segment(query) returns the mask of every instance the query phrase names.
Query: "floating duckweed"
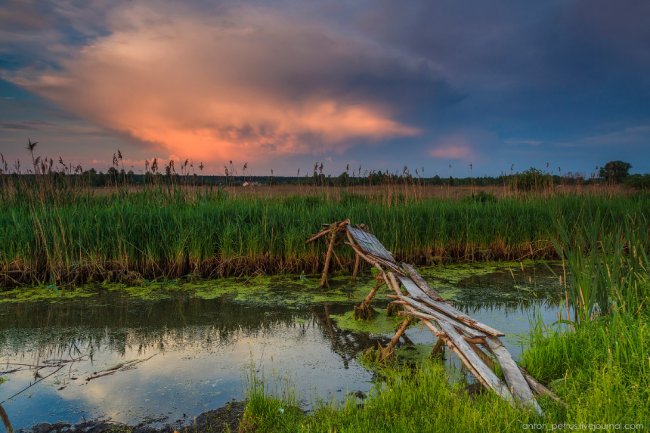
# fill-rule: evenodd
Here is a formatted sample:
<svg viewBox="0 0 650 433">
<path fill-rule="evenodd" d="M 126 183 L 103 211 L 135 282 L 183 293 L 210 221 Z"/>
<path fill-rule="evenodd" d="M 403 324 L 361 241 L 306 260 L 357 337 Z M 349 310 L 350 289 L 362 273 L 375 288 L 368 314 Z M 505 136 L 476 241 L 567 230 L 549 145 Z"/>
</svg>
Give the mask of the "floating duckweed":
<svg viewBox="0 0 650 433">
<path fill-rule="evenodd" d="M 234 277 L 209 280 L 185 280 L 143 281 L 139 286 L 130 286 L 120 283 L 106 283 L 84 286 L 74 289 L 65 289 L 54 286 L 39 286 L 0 292 L 0 302 L 56 302 L 91 297 L 102 292 L 116 293 L 137 300 L 151 302 L 178 297 L 188 297 L 206 300 L 221 299 L 244 304 L 295 307 L 328 303 L 333 304 L 352 304 L 361 301 L 377 282 L 370 273 L 354 281 L 348 274 L 331 275 L 329 282 L 331 287 L 319 288 L 320 275 L 299 275 L 285 274 L 272 276 Z M 473 265 L 456 265 L 425 267 L 419 268 L 419 272 L 444 299 L 458 301 L 470 301 L 474 295 L 483 297 L 486 290 L 496 291 L 500 299 L 514 299 L 544 296 L 536 292 L 536 286 L 518 280 L 507 291 L 499 287 L 481 287 L 468 293 L 461 288 L 466 285 L 475 288 L 472 278 L 484 278 L 490 274 L 521 270 L 522 264 L 513 262 Z M 384 286 L 377 293 L 373 301 L 375 306 L 385 304 L 389 293 Z M 525 269 L 532 269 L 533 262 L 523 264 Z"/>
<path fill-rule="evenodd" d="M 396 328 L 404 319 L 398 316 L 388 316 L 385 309 L 374 309 L 374 314 L 371 320 L 358 320 L 353 317 L 353 310 L 342 314 L 331 314 L 330 317 L 336 321 L 338 328 L 354 332 L 364 332 L 375 335 L 389 335 L 394 333 Z"/>
<path fill-rule="evenodd" d="M 72 290 L 66 289 L 67 290 L 60 289 L 54 286 L 38 286 L 34 287 L 14 289 L 9 291 L 0 292 L 0 303 L 17 303 L 40 302 L 50 302 L 67 301 L 79 298 L 86 298 L 94 296 L 97 292 L 88 287 L 77 288 Z"/>
</svg>

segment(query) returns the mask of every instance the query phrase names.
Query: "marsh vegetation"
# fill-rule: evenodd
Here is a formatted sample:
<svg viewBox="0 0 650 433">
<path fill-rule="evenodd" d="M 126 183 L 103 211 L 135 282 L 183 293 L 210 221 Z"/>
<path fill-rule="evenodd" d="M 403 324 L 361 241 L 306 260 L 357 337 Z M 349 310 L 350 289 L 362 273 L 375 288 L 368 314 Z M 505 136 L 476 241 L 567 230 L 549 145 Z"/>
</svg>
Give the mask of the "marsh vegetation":
<svg viewBox="0 0 650 433">
<path fill-rule="evenodd" d="M 650 194 L 614 185 L 563 183 L 540 171 L 527 171 L 496 185 L 435 183 L 407 174 L 369 178 L 368 185 L 352 177 L 342 184 L 331 182 L 316 170 L 311 180 L 288 185 L 239 186 L 231 170 L 224 185 L 202 181 L 186 164 L 179 175 L 172 164 L 164 170 L 148 165 L 142 183 L 129 181 L 129 174 L 119 171 L 122 157 L 118 156 L 108 184 L 98 189 L 87 172 L 75 167 L 34 156 L 31 173 L 0 173 L 0 306 L 1 346 L 4 361 L 87 353 L 106 365 L 165 351 L 180 365 L 186 357 L 200 360 L 189 369 L 204 375 L 216 356 L 228 371 L 227 386 L 187 379 L 196 389 L 196 403 L 211 395 L 210 403 L 218 406 L 234 396 L 246 400 L 240 432 L 269 431 L 519 431 L 531 423 L 649 424 L 650 370 L 647 361 L 650 344 L 649 311 Z M 526 326 L 517 330 L 519 341 L 510 343 L 522 364 L 565 402 L 541 399 L 545 418 L 509 406 L 490 393 L 468 394 L 464 375 L 422 352 L 422 337 L 416 329 L 407 331 L 412 341 L 399 347 L 407 362 L 375 364 L 360 360 L 359 354 L 389 337 L 392 319 L 378 313 L 376 322 L 358 323 L 351 317 L 352 308 L 373 283 L 369 268 L 356 282 L 342 276 L 351 271 L 355 257 L 342 250 L 329 289 L 317 289 L 325 245 L 304 241 L 320 224 L 346 219 L 365 223 L 397 258 L 424 267 L 421 274 L 449 300 L 489 324 L 501 321 L 501 329 L 525 318 Z M 277 346 L 273 355 L 303 374 L 297 385 L 269 378 L 260 367 L 250 372 L 246 394 L 241 387 L 241 366 L 248 363 L 243 346 L 237 346 L 238 362 L 233 366 L 218 352 L 242 341 L 252 342 L 248 352 L 264 359 L 264 347 Z M 301 370 L 304 353 L 311 351 L 326 360 L 318 366 L 362 390 L 363 399 L 337 391 L 344 386 Z M 30 370 L 0 386 L 2 395 L 32 379 Z M 57 396 L 76 389 L 71 376 L 59 378 Z M 298 396 L 314 386 L 325 392 L 315 401 Z M 552 285 L 540 284 L 544 272 L 529 274 L 540 265 L 550 271 Z M 305 341 L 300 356 L 282 340 Z M 30 413 L 29 404 L 14 406 L 14 413 Z M 376 306 L 381 309 L 387 301 L 379 295 Z M 176 383 L 166 370 L 162 380 Z M 22 426 L 38 421 L 24 416 Z M 62 416 L 77 414 L 70 406 Z M 224 390 L 213 395 L 212 385 Z"/>
</svg>

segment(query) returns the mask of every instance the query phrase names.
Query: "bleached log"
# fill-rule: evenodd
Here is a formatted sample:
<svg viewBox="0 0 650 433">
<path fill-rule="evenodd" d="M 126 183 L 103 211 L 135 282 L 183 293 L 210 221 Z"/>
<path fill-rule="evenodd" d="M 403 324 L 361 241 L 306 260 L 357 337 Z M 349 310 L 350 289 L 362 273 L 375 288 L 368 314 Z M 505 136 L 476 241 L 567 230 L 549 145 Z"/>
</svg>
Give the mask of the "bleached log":
<svg viewBox="0 0 650 433">
<path fill-rule="evenodd" d="M 541 415 L 542 411 L 539 405 L 535 399 L 528 383 L 521 372 L 519 367 L 512 358 L 508 350 L 503 345 L 499 339 L 492 337 L 487 337 L 486 340 L 487 345 L 498 361 L 504 374 L 506 381 L 516 399 L 524 406 L 532 409 Z"/>
</svg>

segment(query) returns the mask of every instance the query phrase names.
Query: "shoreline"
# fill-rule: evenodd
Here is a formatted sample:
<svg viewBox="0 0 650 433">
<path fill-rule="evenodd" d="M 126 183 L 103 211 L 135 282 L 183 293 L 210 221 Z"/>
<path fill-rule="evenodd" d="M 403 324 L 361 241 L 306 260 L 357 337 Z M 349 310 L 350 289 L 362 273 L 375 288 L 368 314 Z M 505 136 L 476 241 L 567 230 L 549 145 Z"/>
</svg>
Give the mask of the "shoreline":
<svg viewBox="0 0 650 433">
<path fill-rule="evenodd" d="M 243 416 L 246 402 L 233 400 L 218 408 L 201 413 L 195 417 L 187 417 L 165 424 L 161 427 L 153 427 L 152 424 L 159 423 L 163 419 L 156 419 L 143 422 L 134 426 L 113 422 L 99 418 L 75 424 L 65 422 L 49 423 L 39 423 L 29 428 L 17 429 L 16 433 L 172 433 L 176 432 L 183 433 L 209 433 L 236 432 Z"/>
</svg>

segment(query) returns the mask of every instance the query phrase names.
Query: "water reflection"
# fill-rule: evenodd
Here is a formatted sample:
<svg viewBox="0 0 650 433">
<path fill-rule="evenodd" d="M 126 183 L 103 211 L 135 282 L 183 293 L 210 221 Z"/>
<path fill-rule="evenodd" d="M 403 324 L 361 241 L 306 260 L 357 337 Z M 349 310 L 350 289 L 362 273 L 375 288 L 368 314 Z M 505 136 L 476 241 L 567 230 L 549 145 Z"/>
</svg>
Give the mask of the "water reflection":
<svg viewBox="0 0 650 433">
<path fill-rule="evenodd" d="M 106 417 L 115 421 L 136 424 L 148 418 L 156 418 L 164 422 L 187 419 L 209 409 L 221 406 L 231 399 L 243 398 L 247 374 L 264 374 L 271 388 L 283 386 L 288 381 L 295 387 L 305 406 L 319 398 L 342 398 L 347 391 L 368 390 L 372 385 L 372 375 L 359 364 L 356 356 L 365 349 L 388 341 L 389 336 L 377 336 L 340 329 L 330 315 L 349 311 L 353 304 L 321 304 L 296 308 L 239 303 L 224 299 L 200 300 L 177 294 L 173 298 L 154 302 L 136 301 L 126 296 L 104 293 L 94 298 L 51 304 L 4 304 L 0 309 L 0 371 L 15 368 L 15 363 L 38 364 L 48 360 L 83 356 L 82 360 L 67 365 L 50 378 L 4 404 L 16 428 L 27 427 L 39 422 L 78 422 L 86 418 Z M 557 316 L 558 284 L 551 273 L 504 271 L 462 279 L 455 284 L 453 298 L 457 305 L 478 319 L 508 333 L 506 343 L 516 357 L 522 350 L 521 335 L 527 335 L 531 319 L 538 314 L 547 323 L 553 322 Z M 25 369 L 10 375 L 10 380 L 0 386 L 0 402 L 35 381 L 34 370 Z M 406 334 L 407 342 L 430 344 L 433 338 L 427 329 L 412 327 Z M 148 360 L 116 373 L 89 380 L 96 373 L 136 360 Z M 44 376 L 53 369 L 43 369 L 38 372 Z M 451 356 L 449 365 L 457 365 Z"/>
<path fill-rule="evenodd" d="M 114 302 L 101 299 L 85 299 L 67 303 L 45 304 L 16 304 L 0 308 L 0 342 L 2 355 L 30 351 L 37 358 L 63 356 L 71 352 L 83 352 L 91 355 L 98 351 L 109 351 L 124 355 L 127 351 L 136 350 L 139 355 L 151 349 L 162 351 L 176 347 L 184 347 L 190 342 L 200 342 L 203 348 L 208 349 L 214 345 L 224 345 L 242 331 L 251 334 L 272 332 L 279 327 L 290 326 L 311 316 L 308 311 L 273 309 L 229 303 L 218 300 L 207 300 L 190 299 L 179 296 L 175 299 L 154 302 L 130 301 L 126 298 L 113 296 Z"/>
</svg>

